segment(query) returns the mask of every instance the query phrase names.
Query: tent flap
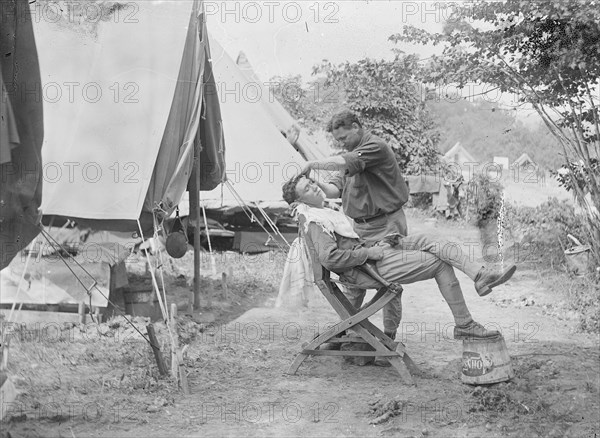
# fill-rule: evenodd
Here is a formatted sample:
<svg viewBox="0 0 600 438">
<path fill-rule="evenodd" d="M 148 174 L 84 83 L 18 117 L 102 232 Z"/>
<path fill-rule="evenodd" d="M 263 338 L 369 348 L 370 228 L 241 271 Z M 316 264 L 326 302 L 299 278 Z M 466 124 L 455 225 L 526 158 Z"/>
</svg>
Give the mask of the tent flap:
<svg viewBox="0 0 600 438">
<path fill-rule="evenodd" d="M 42 206 L 44 214 L 87 219 L 94 228 L 103 229 L 103 221 L 133 222 L 159 205 L 168 208 L 178 201 L 186 186 L 192 163 L 192 144 L 199 125 L 202 68 L 204 48 L 199 36 L 199 2 L 195 0 L 181 0 L 176 2 L 152 1 L 136 2 L 135 23 L 121 19 L 99 21 L 91 32 L 63 16 L 60 20 L 35 22 L 34 28 L 39 45 L 39 53 L 43 87 L 49 88 L 70 82 L 77 82 L 73 99 L 61 98 L 46 102 L 44 125 L 47 129 L 43 152 L 45 166 L 51 165 L 47 172 Z M 85 89 L 88 95 L 79 95 Z"/>
<path fill-rule="evenodd" d="M 0 136 L 0 238 L 1 269 L 5 268 L 18 252 L 28 244 L 37 234 L 38 209 L 42 199 L 42 169 L 41 150 L 44 134 L 42 101 L 39 94 L 30 90 L 41 90 L 41 80 L 31 16 L 23 12 L 29 8 L 28 0 L 19 0 L 15 2 L 2 2 L 3 16 L 22 17 L 18 20 L 2 19 L 2 31 L 0 37 L 0 116 L 2 121 Z"/>
<path fill-rule="evenodd" d="M 212 39 L 211 44 L 211 54 L 214 85 L 206 86 L 205 90 L 207 101 L 211 99 L 219 103 L 222 118 L 225 146 L 225 177 L 244 202 L 283 201 L 281 188 L 284 182 L 299 172 L 303 158 L 286 139 L 271 119 L 262 102 L 256 84 L 251 82 L 219 44 Z M 220 186 L 211 191 L 201 192 L 201 201 L 215 203 L 224 206 L 239 205 L 236 196 L 228 188 Z M 201 162 L 201 170 L 206 174 L 206 166 L 214 173 L 214 167 L 209 159 L 204 166 Z M 212 111 L 207 111 L 207 117 Z"/>
</svg>

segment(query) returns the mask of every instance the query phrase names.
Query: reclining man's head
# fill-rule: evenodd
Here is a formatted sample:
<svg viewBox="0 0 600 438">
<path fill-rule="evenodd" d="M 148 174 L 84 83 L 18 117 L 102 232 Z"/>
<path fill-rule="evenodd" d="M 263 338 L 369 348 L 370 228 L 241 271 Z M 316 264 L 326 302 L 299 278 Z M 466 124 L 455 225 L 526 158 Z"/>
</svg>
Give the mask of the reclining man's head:
<svg viewBox="0 0 600 438">
<path fill-rule="evenodd" d="M 312 207 L 322 208 L 324 206 L 325 194 L 315 181 L 303 175 L 294 177 L 285 183 L 282 188 L 284 200 L 291 205 L 296 202 L 300 202 L 308 205 Z"/>
</svg>

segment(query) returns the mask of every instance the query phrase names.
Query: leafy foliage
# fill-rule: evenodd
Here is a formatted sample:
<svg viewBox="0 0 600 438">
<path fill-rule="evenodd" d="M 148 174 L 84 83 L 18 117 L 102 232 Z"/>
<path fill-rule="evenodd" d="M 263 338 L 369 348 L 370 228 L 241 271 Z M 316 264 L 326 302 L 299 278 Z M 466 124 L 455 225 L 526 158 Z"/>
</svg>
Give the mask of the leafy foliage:
<svg viewBox="0 0 600 438">
<path fill-rule="evenodd" d="M 582 191 L 586 193 L 591 184 L 592 174 L 590 174 L 582 162 L 571 162 L 567 165 L 563 165 L 558 171 L 554 171 L 550 173 L 558 180 L 560 186 L 565 188 L 568 191 L 575 191 L 575 185 Z M 592 172 L 597 174 L 600 173 L 600 161 L 592 157 L 590 160 Z"/>
<path fill-rule="evenodd" d="M 287 111 L 307 129 L 309 133 L 325 129 L 325 125 L 344 99 L 344 94 L 340 87 L 333 85 L 325 85 L 326 78 L 318 78 L 304 85 L 300 75 L 294 76 L 278 76 L 271 78 L 270 83 L 275 85 L 271 88 L 274 97 L 285 107 Z"/>
<path fill-rule="evenodd" d="M 417 57 L 398 55 L 393 61 L 364 59 L 354 63 L 348 62 L 335 66 L 326 61 L 314 68 L 314 74 L 323 73 L 326 77 L 325 86 L 340 86 L 343 91 L 343 99 L 340 103 L 356 112 L 367 129 L 386 140 L 397 154 L 398 162 L 407 174 L 417 174 L 435 169 L 438 164 L 439 154 L 437 147 L 439 135 L 433 128 L 434 122 L 418 91 L 420 87 L 413 80 L 417 67 Z"/>
<path fill-rule="evenodd" d="M 568 288 L 569 292 L 569 306 L 579 314 L 579 330 L 592 333 L 600 333 L 600 284 L 592 281 L 585 277 L 580 277 L 574 279 Z"/>
<path fill-rule="evenodd" d="M 435 34 L 410 26 L 404 28 L 403 34 L 394 35 L 389 38 L 397 42 L 443 45 L 442 55 L 434 57 L 419 71 L 426 83 L 442 84 L 455 83 L 462 87 L 470 83 L 489 84 L 502 92 L 514 93 L 522 104 L 530 104 L 539 114 L 547 127 L 561 145 L 567 165 L 572 173 L 571 163 L 580 162 L 589 178 L 588 190 L 596 208 L 600 210 L 600 174 L 593 169 L 592 159 L 600 157 L 600 119 L 598 115 L 600 76 L 600 2 L 595 0 L 535 1 L 507 0 L 503 2 L 491 2 L 476 0 L 466 8 L 455 10 L 448 21 L 457 24 L 447 25 L 442 33 Z M 587 240 L 591 243 L 596 262 L 600 265 L 600 217 L 590 213 L 586 220 Z M 577 200 L 584 206 L 586 192 L 574 183 L 573 188 Z"/>
<path fill-rule="evenodd" d="M 503 186 L 498 182 L 494 181 L 487 175 L 483 173 L 476 173 L 468 185 L 468 204 L 469 216 L 472 217 L 476 225 L 480 227 L 492 220 L 496 220 L 499 216 L 502 200 Z"/>
<path fill-rule="evenodd" d="M 544 264 L 555 265 L 564 261 L 564 250 L 571 245 L 567 237 L 568 233 L 582 240 L 586 234 L 585 226 L 581 216 L 575 214 L 574 207 L 566 200 L 560 200 L 552 198 L 536 207 L 520 207 L 513 205 L 507 205 L 506 214 L 507 229 L 515 236 L 520 236 L 521 244 L 529 244 L 531 258 L 539 261 Z"/>
<path fill-rule="evenodd" d="M 566 262 L 564 250 L 572 244 L 566 236 L 568 233 L 581 240 L 585 237 L 587 232 L 583 217 L 574 213 L 574 207 L 567 201 L 553 198 L 535 208 L 512 205 L 508 205 L 506 211 L 506 221 L 507 229 L 519 243 L 526 261 L 534 262 L 538 266 L 542 268 L 549 268 L 554 271 Z M 565 275 L 551 277 L 545 280 L 547 287 L 566 293 L 567 303 L 567 309 L 576 311 L 579 319 L 579 329 L 583 331 L 598 333 L 600 329 L 600 285 L 592 275 L 581 277 L 570 278 Z"/>
</svg>

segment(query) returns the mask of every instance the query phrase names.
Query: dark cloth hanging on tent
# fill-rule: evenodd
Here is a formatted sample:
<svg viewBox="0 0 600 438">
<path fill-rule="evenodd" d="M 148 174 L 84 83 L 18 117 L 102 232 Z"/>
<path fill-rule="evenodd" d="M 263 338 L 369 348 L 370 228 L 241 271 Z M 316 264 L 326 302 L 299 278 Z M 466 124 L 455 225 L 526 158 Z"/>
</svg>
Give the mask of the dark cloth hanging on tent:
<svg viewBox="0 0 600 438">
<path fill-rule="evenodd" d="M 212 63 L 207 61 L 204 72 L 204 98 L 200 123 L 197 139 L 202 147 L 200 158 L 200 191 L 214 190 L 224 179 L 225 175 L 225 144 L 219 99 L 213 71 Z M 207 57 L 211 59 L 209 41 L 206 32 L 205 27 L 203 39 L 206 43 Z"/>
<path fill-rule="evenodd" d="M 38 211 L 42 197 L 42 170 L 41 149 L 44 136 L 41 79 L 36 47 L 28 1 L 18 0 L 11 2 L 3 2 L 2 13 L 2 32 L 0 32 L 0 76 L 1 84 L 0 109 L 1 122 L 0 147 L 0 240 L 1 268 L 6 267 L 18 252 L 26 246 L 38 233 L 37 223 Z"/>
<path fill-rule="evenodd" d="M 148 191 L 145 200 L 142 214 L 150 214 L 157 206 L 168 215 L 172 212 L 180 200 L 182 192 L 186 189 L 192 170 L 195 144 L 200 141 L 202 148 L 200 160 L 202 180 L 208 189 L 213 189 L 221 182 L 224 166 L 223 136 L 219 103 L 216 95 L 210 92 L 210 85 L 206 87 L 206 80 L 213 80 L 205 17 L 202 16 L 200 3 L 196 2 L 191 15 L 175 93 Z"/>
</svg>

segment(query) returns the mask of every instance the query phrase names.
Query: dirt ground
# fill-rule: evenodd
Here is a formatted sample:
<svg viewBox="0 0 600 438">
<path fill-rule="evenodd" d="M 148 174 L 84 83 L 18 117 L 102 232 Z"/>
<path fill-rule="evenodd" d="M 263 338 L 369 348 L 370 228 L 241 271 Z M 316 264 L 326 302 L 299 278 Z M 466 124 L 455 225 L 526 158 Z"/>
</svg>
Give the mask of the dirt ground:
<svg viewBox="0 0 600 438">
<path fill-rule="evenodd" d="M 469 386 L 460 381 L 462 344 L 452 339 L 452 317 L 433 280 L 406 286 L 403 298 L 403 320 L 399 337 L 422 372 L 414 387 L 404 385 L 392 367 L 348 365 L 341 359 L 312 358 L 304 362 L 296 375 L 285 374 L 299 348 L 322 328 L 337 321 L 337 317 L 321 297 L 312 297 L 308 308 L 278 309 L 273 307 L 285 257 L 282 253 L 268 253 L 258 256 L 218 255 L 217 270 L 232 269 L 226 298 L 219 282 L 203 281 L 211 307 L 191 316 L 179 313 L 179 336 L 186 349 L 184 362 L 192 395 L 185 396 L 169 377 L 160 377 L 150 347 L 121 316 L 100 325 L 50 327 L 22 332 L 12 339 L 9 371 L 21 393 L 1 428 L 4 437 L 163 437 L 314 436 L 483 437 L 597 437 L 600 433 L 600 365 L 598 336 L 575 332 L 576 314 L 556 311 L 552 305 L 565 298 L 540 287 L 539 272 L 523 264 L 512 279 L 485 298 L 478 297 L 469 278 L 458 273 L 470 310 L 476 320 L 499 327 L 505 338 L 516 376 L 509 382 L 486 386 Z M 170 300 L 185 306 L 191 257 L 184 258 L 166 276 Z M 438 232 L 463 241 L 477 237 L 474 229 L 410 217 L 411 232 Z M 163 323 L 155 323 L 162 347 L 167 350 L 168 333 Z M 138 317 L 133 323 L 142 331 L 146 321 Z M 381 326 L 380 315 L 372 321 Z"/>
</svg>

